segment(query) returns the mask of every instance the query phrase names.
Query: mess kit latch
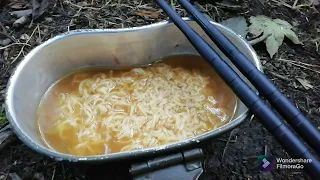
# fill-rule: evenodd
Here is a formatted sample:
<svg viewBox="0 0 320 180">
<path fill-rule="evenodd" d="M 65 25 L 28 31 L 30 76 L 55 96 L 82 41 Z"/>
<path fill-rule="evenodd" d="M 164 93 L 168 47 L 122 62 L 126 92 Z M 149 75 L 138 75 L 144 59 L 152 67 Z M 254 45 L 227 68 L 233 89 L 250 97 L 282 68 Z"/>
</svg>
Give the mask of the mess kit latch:
<svg viewBox="0 0 320 180">
<path fill-rule="evenodd" d="M 199 178 L 203 171 L 202 165 L 203 163 L 203 154 L 201 148 L 196 148 L 198 149 L 194 149 L 174 154 L 167 155 L 149 160 L 142 163 L 134 164 L 131 166 L 130 171 L 133 176 L 133 180 L 171 180 L 169 179 L 176 180 L 195 180 Z"/>
</svg>

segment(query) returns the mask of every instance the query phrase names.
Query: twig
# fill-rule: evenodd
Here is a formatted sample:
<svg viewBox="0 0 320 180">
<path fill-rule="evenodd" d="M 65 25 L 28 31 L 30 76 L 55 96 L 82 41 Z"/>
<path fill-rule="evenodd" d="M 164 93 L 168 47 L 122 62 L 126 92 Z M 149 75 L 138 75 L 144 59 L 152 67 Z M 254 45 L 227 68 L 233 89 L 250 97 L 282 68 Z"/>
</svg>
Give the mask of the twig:
<svg viewBox="0 0 320 180">
<path fill-rule="evenodd" d="M 292 6 L 292 7 L 296 7 L 298 2 L 298 0 L 295 0 L 293 5 Z"/>
<path fill-rule="evenodd" d="M 108 0 L 110 1 L 106 1 L 106 2 L 102 7 L 98 8 L 88 7 L 84 7 L 73 3 L 69 1 L 64 1 L 64 2 L 69 4 L 75 7 L 79 8 L 77 12 L 73 17 L 72 15 L 72 19 L 70 21 L 68 26 L 67 28 L 69 32 L 70 30 L 70 26 L 72 26 L 74 21 L 74 19 L 73 18 L 78 17 L 82 10 L 87 9 L 96 10 L 100 10 L 109 5 L 109 3 L 113 0 Z"/>
<path fill-rule="evenodd" d="M 11 64 L 9 64 L 6 69 L 4 73 L 3 73 L 1 77 L 3 77 L 1 78 L 5 77 L 11 66 Z"/>
<path fill-rule="evenodd" d="M 41 37 L 40 26 L 38 26 L 38 37 L 41 41 L 42 38 Z"/>
<path fill-rule="evenodd" d="M 7 33 L 6 29 L 0 21 L 0 26 L 5 34 L 6 33 Z"/>
<path fill-rule="evenodd" d="M 54 165 L 57 166 L 55 165 L 59 162 L 56 161 L 54 162 L 53 162 L 45 166 L 44 170 L 48 169 L 49 168 Z"/>
<path fill-rule="evenodd" d="M 218 8 L 215 6 L 213 6 L 219 18 L 220 16 L 221 18 Z M 213 17 L 212 15 L 211 17 Z"/>
<path fill-rule="evenodd" d="M 56 171 L 56 167 L 55 165 L 53 172 L 53 176 L 52 174 L 51 180 L 53 180 L 55 176 Z"/>
<path fill-rule="evenodd" d="M 234 5 L 222 3 L 216 2 L 215 4 L 220 7 L 226 9 L 230 10 L 234 10 L 234 11 L 238 10 L 242 8 L 240 5 Z"/>
<path fill-rule="evenodd" d="M 238 158 L 234 160 L 242 160 L 255 159 L 258 157 L 256 156 L 250 156 L 248 157 Z"/>
<path fill-rule="evenodd" d="M 69 1 L 64 1 L 64 3 L 67 3 L 75 7 L 82 9 L 87 9 L 96 10 L 100 10 L 105 6 L 98 8 L 90 7 L 86 7 L 75 4 Z"/>
<path fill-rule="evenodd" d="M 250 118 L 249 123 L 250 124 L 255 117 L 254 113 Z"/>
<path fill-rule="evenodd" d="M 298 1 L 299 0 L 295 0 L 293 4 L 294 5 L 290 5 L 285 2 L 284 2 L 281 0 L 280 1 L 276 0 L 270 0 L 272 1 L 279 4 L 280 5 L 282 5 L 289 8 L 293 10 L 298 10 L 303 7 L 311 7 L 313 3 L 312 1 L 310 4 L 303 4 L 297 5 Z"/>
<path fill-rule="evenodd" d="M 263 41 L 271 35 L 272 34 L 263 34 L 261 37 L 248 41 L 250 45 L 254 45 L 258 43 Z"/>
<path fill-rule="evenodd" d="M 320 71 L 315 70 L 301 65 L 293 63 L 287 62 L 289 63 L 296 66 L 301 67 L 301 68 L 310 70 L 320 74 Z"/>
<path fill-rule="evenodd" d="M 320 68 L 320 65 L 317 65 L 309 64 L 301 62 L 290 60 L 280 58 L 277 60 L 281 61 L 295 63 L 300 64 L 311 67 L 316 67 Z"/>
<path fill-rule="evenodd" d="M 32 45 L 25 43 L 12 43 L 8 45 L 3 47 L 0 47 L 0 50 L 3 50 L 10 47 L 14 45 L 20 45 L 29 46 L 29 47 Z"/>
<path fill-rule="evenodd" d="M 289 81 L 289 79 L 284 76 L 278 74 L 272 71 L 269 71 L 269 73 L 278 78 L 286 81 Z"/>
<path fill-rule="evenodd" d="M 312 65 L 304 63 L 298 64 L 298 62 L 290 60 L 278 59 L 278 60 L 291 64 L 295 66 L 301 67 L 301 68 L 310 70 L 320 74 L 320 71 L 307 67 L 306 66 L 316 67 L 320 67 L 316 65 Z M 304 65 L 301 65 L 302 64 Z"/>
<path fill-rule="evenodd" d="M 59 3 L 61 8 L 64 13 L 65 11 L 63 5 L 63 4 L 62 0 L 59 0 Z"/>
<path fill-rule="evenodd" d="M 267 145 L 265 145 L 264 151 L 265 149 L 264 155 L 267 155 Z"/>
<path fill-rule="evenodd" d="M 62 161 L 61 165 L 62 169 L 63 179 L 65 179 L 66 178 L 65 171 L 64 163 Z"/>
<path fill-rule="evenodd" d="M 223 151 L 222 158 L 223 159 L 228 145 L 230 141 L 232 136 L 235 129 L 233 129 L 230 134 L 227 142 L 225 147 Z"/>
<path fill-rule="evenodd" d="M 237 142 L 237 135 L 234 140 L 230 140 L 229 143 L 233 143 Z M 228 140 L 222 139 L 217 139 L 224 142 L 228 142 Z"/>
<path fill-rule="evenodd" d="M 17 60 L 23 51 L 26 45 L 23 45 L 23 46 L 18 54 L 15 58 L 11 63 L 12 64 Z M 39 28 L 39 23 L 37 26 L 33 31 L 29 38 L 26 42 L 26 44 L 30 41 L 35 32 L 36 32 L 37 28 Z"/>
<path fill-rule="evenodd" d="M 16 38 L 15 40 L 12 36 L 9 35 L 5 32 L 0 32 L 0 34 L 5 36 L 10 39 L 14 42 L 16 42 Z"/>
<path fill-rule="evenodd" d="M 10 172 L 11 166 L 10 167 L 10 168 L 8 172 L 6 174 L 4 178 L 4 180 L 7 180 L 8 177 Z"/>
</svg>

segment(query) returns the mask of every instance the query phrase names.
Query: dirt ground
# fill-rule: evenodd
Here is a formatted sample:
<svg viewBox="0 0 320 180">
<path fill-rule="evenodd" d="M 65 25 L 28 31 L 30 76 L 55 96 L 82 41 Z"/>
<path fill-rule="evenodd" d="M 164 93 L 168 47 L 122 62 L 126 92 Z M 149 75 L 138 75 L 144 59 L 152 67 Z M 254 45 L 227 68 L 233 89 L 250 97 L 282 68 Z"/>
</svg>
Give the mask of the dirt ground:
<svg viewBox="0 0 320 180">
<path fill-rule="evenodd" d="M 304 45 L 295 45 L 286 39 L 274 57 L 270 58 L 263 43 L 256 44 L 254 47 L 261 59 L 266 75 L 313 121 L 316 126 L 320 128 L 320 50 L 318 46 L 320 42 L 320 8 L 318 0 L 301 0 L 297 1 L 281 0 L 250 0 L 198 1 L 202 6 L 204 11 L 217 22 L 233 17 L 240 16 L 248 17 L 258 15 L 264 15 L 274 18 L 279 18 L 287 21 L 294 26 L 294 30 Z M 32 1 L 22 0 L 0 0 L 0 39 L 10 41 L 8 46 L 0 46 L 0 107 L 4 100 L 4 95 L 7 82 L 14 67 L 33 47 L 54 36 L 69 30 L 91 28 L 111 28 L 134 27 L 154 23 L 168 18 L 153 1 L 137 0 L 49 0 L 46 9 L 45 1 L 38 5 L 33 15 L 33 22 L 20 20 L 10 13 L 20 10 L 32 9 Z M 275 157 L 288 158 L 288 155 L 264 127 L 255 118 L 246 122 L 232 131 L 221 136 L 202 146 L 206 154 L 204 172 L 200 179 L 308 179 L 303 171 L 293 170 L 275 170 L 268 172 L 261 172 L 257 167 L 258 163 L 257 155 L 271 154 Z M 91 165 L 56 162 L 31 150 L 13 136 L 6 143 L 0 144 L 0 180 L 7 179 L 30 179 L 130 179 L 128 168 L 128 162 L 120 162 L 109 164 Z M 188 16 L 182 8 L 173 0 L 172 3 L 182 16 Z M 300 79 L 307 80 L 309 85 L 302 85 L 298 80 Z M 311 6 L 310 2 L 315 2 Z"/>
</svg>

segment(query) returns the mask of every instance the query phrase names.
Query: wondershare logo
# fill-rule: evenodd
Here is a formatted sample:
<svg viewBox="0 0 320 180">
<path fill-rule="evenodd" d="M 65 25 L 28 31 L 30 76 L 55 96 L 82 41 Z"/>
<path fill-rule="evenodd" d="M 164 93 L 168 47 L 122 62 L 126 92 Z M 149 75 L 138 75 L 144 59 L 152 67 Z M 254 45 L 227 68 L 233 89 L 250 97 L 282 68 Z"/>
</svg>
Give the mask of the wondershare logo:
<svg viewBox="0 0 320 180">
<path fill-rule="evenodd" d="M 264 171 L 269 171 L 273 169 L 274 167 L 274 158 L 272 156 L 268 155 L 261 155 L 259 156 L 258 157 L 259 163 L 259 167 Z"/>
</svg>

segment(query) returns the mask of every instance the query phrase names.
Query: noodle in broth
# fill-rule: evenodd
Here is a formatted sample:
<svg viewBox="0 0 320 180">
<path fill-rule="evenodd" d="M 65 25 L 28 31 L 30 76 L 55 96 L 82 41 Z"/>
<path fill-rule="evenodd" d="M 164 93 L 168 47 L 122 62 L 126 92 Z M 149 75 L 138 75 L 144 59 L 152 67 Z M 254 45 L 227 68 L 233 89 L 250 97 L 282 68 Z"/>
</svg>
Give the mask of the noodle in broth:
<svg viewBox="0 0 320 180">
<path fill-rule="evenodd" d="M 63 153 L 78 155 L 98 155 L 154 147 L 193 137 L 224 125 L 232 119 L 237 105 L 236 97 L 231 90 L 205 61 L 201 57 L 190 55 L 188 56 L 172 56 L 150 66 L 139 68 L 113 70 L 101 68 L 87 69 L 75 72 L 61 79 L 48 90 L 40 104 L 38 114 L 38 126 L 42 138 L 49 147 Z"/>
</svg>

